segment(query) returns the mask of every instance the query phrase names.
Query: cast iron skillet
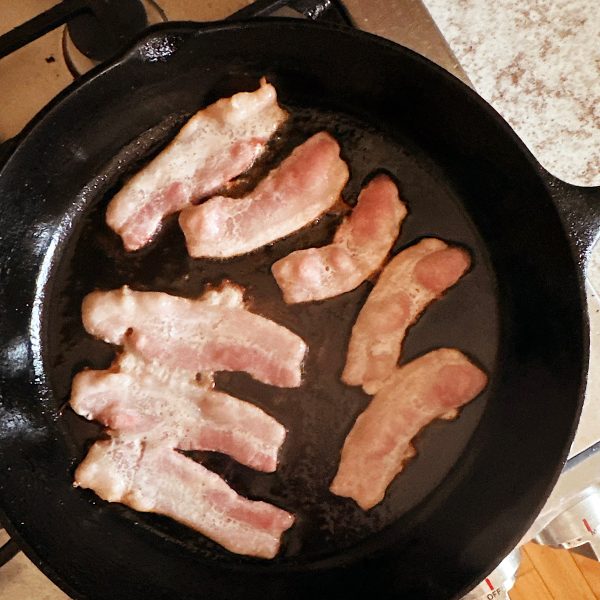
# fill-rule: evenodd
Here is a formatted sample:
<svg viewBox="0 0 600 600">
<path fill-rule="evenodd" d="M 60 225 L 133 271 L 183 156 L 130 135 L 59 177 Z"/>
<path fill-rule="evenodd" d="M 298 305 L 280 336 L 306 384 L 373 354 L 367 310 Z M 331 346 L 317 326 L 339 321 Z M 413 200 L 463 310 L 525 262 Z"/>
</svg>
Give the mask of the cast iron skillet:
<svg viewBox="0 0 600 600">
<path fill-rule="evenodd" d="M 32 559 L 73 598 L 163 598 L 456 598 L 477 582 L 516 544 L 542 505 L 564 462 L 579 414 L 587 364 L 588 331 L 581 275 L 560 219 L 533 159 L 499 116 L 466 86 L 417 54 L 367 34 L 286 20 L 204 26 L 177 23 L 155 28 L 117 60 L 88 75 L 65 92 L 35 120 L 0 173 L 1 223 L 0 253 L 2 314 L 1 330 L 0 473 L 2 520 Z M 256 87 L 261 74 L 274 83 L 293 118 L 266 156 L 240 183 L 239 193 L 312 132 L 325 127 L 339 139 L 353 175 L 343 195 L 352 203 L 364 181 L 378 168 L 395 176 L 411 211 L 394 251 L 430 234 L 470 248 L 474 264 L 471 272 L 410 331 L 402 362 L 441 345 L 461 348 L 491 376 L 488 389 L 453 422 L 435 423 L 417 438 L 418 456 L 394 483 L 380 506 L 365 514 L 351 501 L 328 494 L 342 440 L 369 397 L 338 382 L 350 327 L 372 284 L 330 301 L 298 307 L 285 307 L 268 270 L 273 261 L 294 248 L 327 243 L 340 216 L 328 215 L 319 224 L 251 256 L 219 263 L 189 260 L 173 219 L 150 248 L 129 256 L 102 222 L 106 202 L 125 177 L 165 144 L 189 114 L 221 96 Z M 64 408 L 73 374 L 85 366 L 106 367 L 114 350 L 84 334 L 80 319 L 80 301 L 91 289 L 127 285 L 193 296 L 226 277 L 244 285 L 252 307 L 303 335 L 311 347 L 303 387 L 297 390 L 271 389 L 240 374 L 219 377 L 220 387 L 265 407 L 290 430 L 277 474 L 256 474 L 219 455 L 199 456 L 243 494 L 273 502 L 298 514 L 298 523 L 285 537 L 280 557 L 271 562 L 231 555 L 198 534 L 170 520 L 102 502 L 91 492 L 72 488 L 73 471 L 100 430 Z"/>
</svg>

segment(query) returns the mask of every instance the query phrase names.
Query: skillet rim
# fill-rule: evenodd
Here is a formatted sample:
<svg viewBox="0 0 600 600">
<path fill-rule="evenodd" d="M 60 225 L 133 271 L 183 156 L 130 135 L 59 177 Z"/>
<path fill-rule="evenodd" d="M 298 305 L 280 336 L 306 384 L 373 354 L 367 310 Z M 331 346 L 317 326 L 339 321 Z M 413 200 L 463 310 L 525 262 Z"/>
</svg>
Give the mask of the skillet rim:
<svg viewBox="0 0 600 600">
<path fill-rule="evenodd" d="M 289 18 L 271 17 L 245 21 L 217 21 L 213 23 L 197 23 L 190 21 L 173 21 L 152 26 L 147 29 L 120 53 L 110 60 L 97 66 L 63 90 L 37 113 L 18 136 L 18 141 L 0 167 L 0 181 L 4 171 L 25 141 L 36 134 L 36 130 L 73 94 L 119 66 L 140 51 L 143 44 L 159 36 L 181 33 L 199 35 L 205 32 L 271 27 L 281 24 L 293 28 L 317 28 L 323 31 L 335 30 L 351 37 L 365 38 L 370 44 L 376 44 L 402 54 L 432 70 L 455 86 L 493 120 L 511 140 L 521 155 L 536 174 L 550 201 L 549 207 L 555 212 L 569 248 L 578 284 L 580 323 L 582 335 L 582 363 L 579 374 L 578 399 L 574 420 L 571 424 L 569 436 L 561 455 L 561 461 L 549 483 L 541 501 L 529 520 L 527 527 L 534 521 L 556 482 L 567 458 L 570 446 L 577 429 L 585 395 L 589 356 L 589 318 L 586 299 L 584 274 L 577 260 L 578 253 L 574 249 L 572 234 L 565 225 L 564 217 L 554 202 L 550 186 L 542 176 L 543 170 L 525 145 L 497 111 L 472 89 L 452 74 L 423 56 L 408 48 L 366 32 L 341 26 L 303 21 Z M 6 516 L 0 506 L 0 521 L 36 566 L 76 598 L 78 594 L 51 568 L 44 562 L 20 536 L 18 530 Z"/>
</svg>

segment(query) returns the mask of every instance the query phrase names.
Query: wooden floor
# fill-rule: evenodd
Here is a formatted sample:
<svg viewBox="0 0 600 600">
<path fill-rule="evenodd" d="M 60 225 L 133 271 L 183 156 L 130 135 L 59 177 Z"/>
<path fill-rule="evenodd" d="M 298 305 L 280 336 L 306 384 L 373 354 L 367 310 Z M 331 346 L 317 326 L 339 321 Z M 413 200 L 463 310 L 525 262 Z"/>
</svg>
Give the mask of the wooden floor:
<svg viewBox="0 0 600 600">
<path fill-rule="evenodd" d="M 511 600 L 600 600 L 600 563 L 574 553 L 530 543 L 522 548 L 521 563 L 517 580 L 510 594 Z"/>
</svg>

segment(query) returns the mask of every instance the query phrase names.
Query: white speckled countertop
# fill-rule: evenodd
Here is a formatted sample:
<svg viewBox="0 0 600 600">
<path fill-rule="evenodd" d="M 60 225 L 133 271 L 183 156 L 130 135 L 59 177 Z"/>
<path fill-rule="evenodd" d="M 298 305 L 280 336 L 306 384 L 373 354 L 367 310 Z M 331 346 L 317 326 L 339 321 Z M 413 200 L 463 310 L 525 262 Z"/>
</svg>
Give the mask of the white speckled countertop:
<svg viewBox="0 0 600 600">
<path fill-rule="evenodd" d="M 544 167 L 558 178 L 575 185 L 600 186 L 600 4 L 597 0 L 423 0 L 475 89 L 502 114 Z"/>
</svg>

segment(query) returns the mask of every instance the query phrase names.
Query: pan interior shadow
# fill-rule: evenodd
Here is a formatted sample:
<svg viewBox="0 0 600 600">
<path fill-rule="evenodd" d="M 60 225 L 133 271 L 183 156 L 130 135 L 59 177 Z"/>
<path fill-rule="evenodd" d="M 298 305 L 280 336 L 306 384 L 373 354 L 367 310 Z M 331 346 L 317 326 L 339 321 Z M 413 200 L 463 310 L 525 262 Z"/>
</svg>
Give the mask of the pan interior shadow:
<svg viewBox="0 0 600 600">
<path fill-rule="evenodd" d="M 250 308 L 298 333 L 310 346 L 302 386 L 297 389 L 281 389 L 261 384 L 240 373 L 220 373 L 216 380 L 218 388 L 260 406 L 284 424 L 288 432 L 276 474 L 256 473 L 219 454 L 195 453 L 193 457 L 220 474 L 242 495 L 273 503 L 297 515 L 297 524 L 287 533 L 277 562 L 301 562 L 334 555 L 367 539 L 396 522 L 434 490 L 458 462 L 479 421 L 493 387 L 499 328 L 494 278 L 486 248 L 459 201 L 435 166 L 407 140 L 394 138 L 352 117 L 324 110 L 292 106 L 290 122 L 272 143 L 267 156 L 240 179 L 236 193 L 242 194 L 297 145 L 316 132 L 325 129 L 336 137 L 352 173 L 343 198 L 352 206 L 365 179 L 376 170 L 385 170 L 398 182 L 403 200 L 408 204 L 409 214 L 394 248 L 395 253 L 425 236 L 435 236 L 470 249 L 474 267 L 444 298 L 429 307 L 417 324 L 408 332 L 401 363 L 440 346 L 457 347 L 481 365 L 491 378 L 487 391 L 464 409 L 457 421 L 436 421 L 416 438 L 417 455 L 391 485 L 383 502 L 366 513 L 351 500 L 332 495 L 327 489 L 335 473 L 344 438 L 370 398 L 361 391 L 342 384 L 340 378 L 352 325 L 373 284 L 367 281 L 353 291 L 327 301 L 287 306 L 270 272 L 271 265 L 294 249 L 328 244 L 342 215 L 336 212 L 325 215 L 317 224 L 247 256 L 220 261 L 190 259 L 175 218 L 168 219 L 154 243 L 144 250 L 129 255 L 103 221 L 107 203 L 123 180 L 122 163 L 128 164 L 125 175 L 130 175 L 169 139 L 182 121 L 177 115 L 154 130 L 152 141 L 134 140 L 100 175 L 110 186 L 88 191 L 88 211 L 76 224 L 65 245 L 50 299 L 47 360 L 58 409 L 68 398 L 73 375 L 84 367 L 106 368 L 114 356 L 114 349 L 86 334 L 81 323 L 81 301 L 93 289 L 111 289 L 126 285 L 137 290 L 154 290 L 190 297 L 198 296 L 206 286 L 229 280 L 244 286 Z M 160 516 L 138 513 L 119 505 L 103 505 L 94 508 L 119 512 L 133 523 L 178 542 L 200 556 L 221 561 L 252 560 L 235 557 L 192 530 Z M 100 429 L 66 410 L 58 423 L 71 448 L 73 464 L 80 462 Z"/>
</svg>

